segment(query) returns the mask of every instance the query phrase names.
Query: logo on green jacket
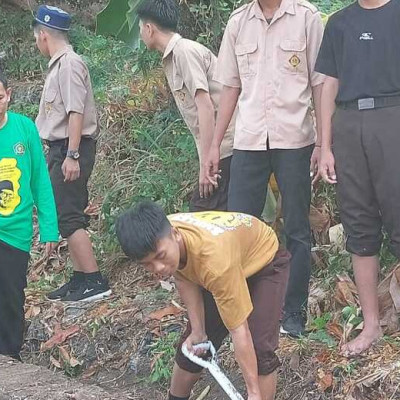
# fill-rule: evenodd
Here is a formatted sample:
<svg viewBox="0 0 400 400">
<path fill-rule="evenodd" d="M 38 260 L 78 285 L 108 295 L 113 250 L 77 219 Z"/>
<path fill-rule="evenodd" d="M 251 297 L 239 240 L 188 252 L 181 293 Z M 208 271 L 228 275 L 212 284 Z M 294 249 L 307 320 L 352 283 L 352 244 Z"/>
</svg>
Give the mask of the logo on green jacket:
<svg viewBox="0 0 400 400">
<path fill-rule="evenodd" d="M 25 152 L 25 147 L 23 143 L 18 143 L 14 145 L 14 151 L 16 155 L 23 155 Z"/>
</svg>

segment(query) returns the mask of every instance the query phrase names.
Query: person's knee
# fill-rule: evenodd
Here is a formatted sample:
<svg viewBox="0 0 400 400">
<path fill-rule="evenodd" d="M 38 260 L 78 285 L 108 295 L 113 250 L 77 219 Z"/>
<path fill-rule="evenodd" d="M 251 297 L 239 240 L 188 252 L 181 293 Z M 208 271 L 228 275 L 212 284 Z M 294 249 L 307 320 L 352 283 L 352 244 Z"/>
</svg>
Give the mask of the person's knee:
<svg viewBox="0 0 400 400">
<path fill-rule="evenodd" d="M 257 363 L 258 367 L 258 375 L 263 376 L 269 375 L 276 371 L 281 365 L 281 363 L 275 352 L 267 349 L 265 350 L 256 350 Z"/>
<path fill-rule="evenodd" d="M 361 239 L 349 236 L 346 242 L 346 250 L 350 253 L 358 256 L 365 257 L 375 256 L 379 253 L 382 243 L 382 237 L 378 236 L 375 238 L 365 239 Z"/>
</svg>

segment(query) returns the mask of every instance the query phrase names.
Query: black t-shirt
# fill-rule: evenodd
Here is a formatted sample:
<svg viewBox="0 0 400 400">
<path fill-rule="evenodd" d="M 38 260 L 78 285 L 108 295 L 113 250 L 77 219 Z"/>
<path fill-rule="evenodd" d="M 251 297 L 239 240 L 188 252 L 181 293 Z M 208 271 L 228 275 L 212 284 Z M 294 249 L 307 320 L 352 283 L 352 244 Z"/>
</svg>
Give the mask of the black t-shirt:
<svg viewBox="0 0 400 400">
<path fill-rule="evenodd" d="M 323 40 L 316 64 L 316 71 L 339 79 L 339 90 L 336 102 L 351 101 L 362 98 L 400 95 L 400 0 L 392 0 L 381 7 L 374 9 L 364 9 L 357 2 L 331 16 L 326 27 Z"/>
</svg>

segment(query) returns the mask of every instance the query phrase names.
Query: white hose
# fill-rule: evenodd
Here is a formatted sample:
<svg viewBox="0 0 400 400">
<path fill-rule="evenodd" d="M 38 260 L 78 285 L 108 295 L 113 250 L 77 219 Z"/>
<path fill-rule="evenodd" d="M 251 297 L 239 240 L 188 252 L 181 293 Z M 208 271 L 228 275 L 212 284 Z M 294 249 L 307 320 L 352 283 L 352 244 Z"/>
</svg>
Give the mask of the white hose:
<svg viewBox="0 0 400 400">
<path fill-rule="evenodd" d="M 231 400 L 244 400 L 243 398 L 230 381 L 225 375 L 222 371 L 218 365 L 216 357 L 216 351 L 211 341 L 203 343 L 193 346 L 193 350 L 199 350 L 210 351 L 212 360 L 208 361 L 194 354 L 189 352 L 185 344 L 182 345 L 182 352 L 189 360 L 198 365 L 209 370 L 209 371 L 221 387 L 224 390 Z"/>
</svg>

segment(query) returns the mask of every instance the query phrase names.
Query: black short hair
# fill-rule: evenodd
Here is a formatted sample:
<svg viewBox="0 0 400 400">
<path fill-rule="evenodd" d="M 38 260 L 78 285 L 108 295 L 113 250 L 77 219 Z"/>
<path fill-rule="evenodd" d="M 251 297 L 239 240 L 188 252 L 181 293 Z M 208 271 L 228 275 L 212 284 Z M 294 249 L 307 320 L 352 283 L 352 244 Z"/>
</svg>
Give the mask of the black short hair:
<svg viewBox="0 0 400 400">
<path fill-rule="evenodd" d="M 138 204 L 118 217 L 116 224 L 116 233 L 120 244 L 124 252 L 127 256 L 135 261 L 140 261 L 152 252 L 156 251 L 157 242 L 162 238 L 168 236 L 171 232 L 171 225 L 163 209 L 156 203 L 150 201 L 146 201 Z"/>
<path fill-rule="evenodd" d="M 172 31 L 176 33 L 179 19 L 179 8 L 176 0 L 144 0 L 138 8 L 137 13 L 140 19 L 144 21 L 149 21 L 154 23 L 162 29 Z"/>
<path fill-rule="evenodd" d="M 4 73 L 0 70 L 0 82 L 3 86 L 6 91 L 8 88 L 8 82 L 6 77 Z"/>
</svg>

